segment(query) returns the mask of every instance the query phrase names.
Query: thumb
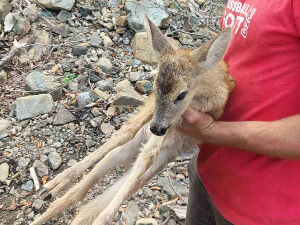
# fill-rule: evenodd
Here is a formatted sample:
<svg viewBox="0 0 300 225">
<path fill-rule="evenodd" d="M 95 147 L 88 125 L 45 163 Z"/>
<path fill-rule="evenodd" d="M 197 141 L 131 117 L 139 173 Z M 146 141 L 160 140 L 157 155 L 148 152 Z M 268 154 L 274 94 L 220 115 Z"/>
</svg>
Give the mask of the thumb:
<svg viewBox="0 0 300 225">
<path fill-rule="evenodd" d="M 202 120 L 207 119 L 207 115 L 204 113 L 202 113 L 194 109 L 190 106 L 186 109 L 186 110 L 182 115 L 182 116 L 185 121 L 186 122 L 190 124 L 192 124 L 196 123 L 200 120 Z"/>
</svg>

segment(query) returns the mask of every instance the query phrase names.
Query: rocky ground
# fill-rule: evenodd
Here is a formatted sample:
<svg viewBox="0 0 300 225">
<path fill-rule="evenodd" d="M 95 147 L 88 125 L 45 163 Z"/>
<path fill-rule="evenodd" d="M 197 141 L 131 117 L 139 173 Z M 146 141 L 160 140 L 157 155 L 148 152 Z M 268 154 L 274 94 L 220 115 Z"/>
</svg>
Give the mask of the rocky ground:
<svg viewBox="0 0 300 225">
<path fill-rule="evenodd" d="M 36 188 L 54 178 L 57 174 L 76 163 L 99 147 L 109 139 L 112 133 L 119 129 L 128 118 L 133 115 L 135 108 L 143 104 L 152 90 L 156 59 L 144 32 L 142 17 L 144 11 L 177 45 L 189 48 L 193 48 L 214 37 L 220 28 L 218 23 L 224 6 L 223 1 L 203 0 L 192 1 L 128 0 L 104 0 L 91 2 L 83 0 L 52 1 L 48 0 L 0 0 L 0 224 L 29 224 L 43 212 L 50 203 L 37 199 Z M 180 224 L 184 224 L 189 181 L 187 171 L 187 164 L 197 149 L 180 156 L 163 171 L 157 175 L 145 186 L 124 203 L 116 219 L 116 224 Z M 95 187 L 90 191 L 84 201 L 89 201 L 108 187 L 125 171 L 121 165 L 116 171 L 108 175 Z M 46 224 L 70 224 L 80 203 Z"/>
</svg>

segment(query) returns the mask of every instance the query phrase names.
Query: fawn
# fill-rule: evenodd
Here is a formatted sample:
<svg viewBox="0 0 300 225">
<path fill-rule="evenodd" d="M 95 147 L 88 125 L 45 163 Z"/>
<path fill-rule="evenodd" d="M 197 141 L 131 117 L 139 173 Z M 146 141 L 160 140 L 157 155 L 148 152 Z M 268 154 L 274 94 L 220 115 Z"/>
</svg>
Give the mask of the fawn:
<svg viewBox="0 0 300 225">
<path fill-rule="evenodd" d="M 53 180 L 45 185 L 43 190 L 40 194 L 45 200 L 56 196 L 80 177 L 86 169 L 98 162 L 92 171 L 62 197 L 53 202 L 45 213 L 35 220 L 32 225 L 41 224 L 83 199 L 89 190 L 107 173 L 113 170 L 117 165 L 134 163 L 131 169 L 121 178 L 101 195 L 81 208 L 71 225 L 99 225 L 110 224 L 123 201 L 144 185 L 156 174 L 160 171 L 180 153 L 186 151 L 201 142 L 180 133 L 176 128 L 182 121 L 181 116 L 189 105 L 202 112 L 209 113 L 215 119 L 220 118 L 230 93 L 234 90 L 235 84 L 233 78 L 227 73 L 227 66 L 222 59 L 231 36 L 231 29 L 226 29 L 214 40 L 206 43 L 194 50 L 178 49 L 171 44 L 163 34 L 149 19 L 145 16 L 145 26 L 153 48 L 159 57 L 158 71 L 154 83 L 154 94 L 149 96 L 148 100 L 135 116 L 131 119 L 118 131 L 114 133 L 108 142 L 74 166 L 61 173 Z"/>
</svg>

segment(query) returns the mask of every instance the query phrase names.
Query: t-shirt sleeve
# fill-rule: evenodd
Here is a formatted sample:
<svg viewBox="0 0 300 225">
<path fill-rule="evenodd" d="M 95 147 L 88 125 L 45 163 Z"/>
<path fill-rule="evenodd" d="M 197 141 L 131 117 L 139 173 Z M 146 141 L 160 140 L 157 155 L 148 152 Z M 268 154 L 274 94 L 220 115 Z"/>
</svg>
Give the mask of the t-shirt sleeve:
<svg viewBox="0 0 300 225">
<path fill-rule="evenodd" d="M 293 9 L 293 15 L 297 28 L 299 36 L 300 36 L 300 0 L 293 0 L 292 11 Z"/>
</svg>

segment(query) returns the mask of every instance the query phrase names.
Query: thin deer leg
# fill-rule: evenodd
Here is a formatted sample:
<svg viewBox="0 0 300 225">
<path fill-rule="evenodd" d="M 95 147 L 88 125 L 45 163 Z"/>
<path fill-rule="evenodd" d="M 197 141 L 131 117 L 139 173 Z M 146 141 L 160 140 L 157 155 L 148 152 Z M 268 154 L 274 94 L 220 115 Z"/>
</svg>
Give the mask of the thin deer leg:
<svg viewBox="0 0 300 225">
<path fill-rule="evenodd" d="M 44 222 L 50 219 L 56 215 L 70 207 L 76 203 L 82 200 L 90 189 L 106 174 L 115 169 L 117 165 L 127 164 L 132 162 L 137 155 L 139 150 L 142 146 L 148 139 L 150 135 L 149 124 L 145 124 L 139 131 L 135 137 L 130 141 L 124 145 L 116 148 L 107 154 L 95 167 L 91 172 L 87 175 L 77 184 L 72 188 L 62 197 L 54 201 L 50 206 L 47 211 L 31 224 L 32 225 L 42 224 Z"/>
</svg>

